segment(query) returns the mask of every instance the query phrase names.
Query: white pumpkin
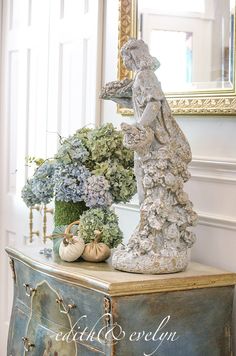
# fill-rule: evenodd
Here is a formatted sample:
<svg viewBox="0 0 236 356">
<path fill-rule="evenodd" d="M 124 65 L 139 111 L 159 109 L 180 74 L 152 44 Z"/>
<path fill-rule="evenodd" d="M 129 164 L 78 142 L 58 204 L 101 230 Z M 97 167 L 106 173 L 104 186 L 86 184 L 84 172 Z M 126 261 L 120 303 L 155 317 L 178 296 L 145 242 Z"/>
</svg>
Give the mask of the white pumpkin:
<svg viewBox="0 0 236 356">
<path fill-rule="evenodd" d="M 72 237 L 68 239 L 66 237 L 61 243 L 59 249 L 59 255 L 62 260 L 67 262 L 71 262 L 75 261 L 81 256 L 84 251 L 85 245 L 84 240 L 80 237 L 76 236 L 72 236 Z"/>
<path fill-rule="evenodd" d="M 62 260 L 67 262 L 71 262 L 75 261 L 81 256 L 84 251 L 85 245 L 84 241 L 81 237 L 70 234 L 70 229 L 71 229 L 73 225 L 79 225 L 79 220 L 74 222 L 73 222 L 67 226 L 66 230 L 64 235 L 65 237 L 61 243 L 59 249 L 59 255 Z"/>
</svg>

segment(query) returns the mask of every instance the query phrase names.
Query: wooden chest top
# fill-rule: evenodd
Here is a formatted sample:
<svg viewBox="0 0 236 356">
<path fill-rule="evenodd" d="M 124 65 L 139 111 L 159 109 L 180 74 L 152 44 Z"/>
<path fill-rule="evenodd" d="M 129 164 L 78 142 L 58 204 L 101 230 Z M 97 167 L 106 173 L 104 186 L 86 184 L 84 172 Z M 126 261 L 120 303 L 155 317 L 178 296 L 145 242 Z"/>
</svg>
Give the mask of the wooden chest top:
<svg viewBox="0 0 236 356">
<path fill-rule="evenodd" d="M 81 261 L 70 263 L 63 262 L 57 256 L 47 257 L 39 253 L 40 248 L 30 247 L 26 247 L 19 249 L 9 248 L 5 249 L 10 257 L 21 261 L 33 269 L 62 280 L 68 281 L 73 284 L 79 285 L 111 296 L 133 295 L 169 291 L 173 291 L 224 286 L 227 286 L 236 284 L 236 273 L 224 271 L 213 267 L 207 266 L 194 262 L 190 262 L 186 271 L 173 274 L 153 275 L 147 275 L 121 272 L 114 269 L 109 262 L 105 263 L 90 263 Z"/>
</svg>

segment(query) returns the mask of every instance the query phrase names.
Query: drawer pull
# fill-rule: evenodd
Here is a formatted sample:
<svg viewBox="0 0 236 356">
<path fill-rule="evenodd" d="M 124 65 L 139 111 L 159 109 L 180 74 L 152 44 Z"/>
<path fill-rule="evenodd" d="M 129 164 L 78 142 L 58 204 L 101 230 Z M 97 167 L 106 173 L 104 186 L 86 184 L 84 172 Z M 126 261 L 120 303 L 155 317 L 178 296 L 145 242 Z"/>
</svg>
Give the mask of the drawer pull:
<svg viewBox="0 0 236 356">
<path fill-rule="evenodd" d="M 63 302 L 63 299 L 59 298 L 61 299 L 56 299 L 56 303 L 60 305 L 59 306 L 60 313 L 67 314 L 69 314 L 72 309 L 76 308 L 76 305 L 74 304 L 68 304 L 67 309 L 65 306 Z"/>
<path fill-rule="evenodd" d="M 31 343 L 27 337 L 22 337 L 22 341 L 24 346 L 24 350 L 27 352 L 30 352 L 32 347 L 33 349 L 35 346 L 35 345 Z"/>
<path fill-rule="evenodd" d="M 36 291 L 36 289 L 31 287 L 30 288 L 30 284 L 24 283 L 23 285 L 25 288 L 26 292 L 26 296 L 31 297 Z"/>
</svg>

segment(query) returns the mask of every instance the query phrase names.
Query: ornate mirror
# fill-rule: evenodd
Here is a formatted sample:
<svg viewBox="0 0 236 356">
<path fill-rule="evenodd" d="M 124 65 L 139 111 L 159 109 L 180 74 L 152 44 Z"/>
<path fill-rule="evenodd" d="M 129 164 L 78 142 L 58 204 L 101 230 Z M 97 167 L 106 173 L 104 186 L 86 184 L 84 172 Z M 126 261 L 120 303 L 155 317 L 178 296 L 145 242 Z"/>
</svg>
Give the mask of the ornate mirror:
<svg viewBox="0 0 236 356">
<path fill-rule="evenodd" d="M 174 114 L 209 114 L 232 115 L 236 114 L 235 64 L 235 0 L 120 0 L 119 13 L 119 50 L 129 37 L 143 38 L 149 45 L 150 53 L 161 62 L 161 66 L 156 72 Z M 133 76 L 123 66 L 122 60 L 119 55 L 118 62 L 118 79 Z M 132 114 L 131 110 L 121 108 L 117 110 L 123 114 Z"/>
</svg>

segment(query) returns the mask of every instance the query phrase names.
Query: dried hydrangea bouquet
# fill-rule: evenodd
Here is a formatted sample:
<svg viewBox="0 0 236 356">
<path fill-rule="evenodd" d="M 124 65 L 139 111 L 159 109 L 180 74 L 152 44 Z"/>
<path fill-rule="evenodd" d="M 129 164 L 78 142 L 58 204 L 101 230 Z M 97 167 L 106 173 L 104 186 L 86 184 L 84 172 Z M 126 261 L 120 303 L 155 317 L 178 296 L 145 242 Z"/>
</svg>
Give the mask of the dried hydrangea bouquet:
<svg viewBox="0 0 236 356">
<path fill-rule="evenodd" d="M 159 66 L 159 62 L 149 54 L 148 46 L 141 40 L 131 39 L 123 47 L 121 52 L 125 66 L 134 72 L 135 76 L 133 81 L 113 82 L 107 84 L 103 89 L 101 98 L 112 100 L 127 107 L 133 107 L 137 123 L 134 125 L 122 124 L 122 128 L 125 134 L 124 142 L 126 147 L 135 151 L 135 160 L 134 164 L 140 207 L 140 222 L 126 246 L 120 245 L 114 253 L 112 261 L 114 267 L 120 270 L 131 272 L 156 274 L 177 272 L 185 269 L 188 263 L 188 257 L 187 250 L 194 244 L 195 236 L 189 228 L 197 223 L 197 215 L 192 208 L 192 204 L 183 189 L 183 185 L 190 177 L 187 166 L 191 160 L 191 150 L 185 137 L 172 115 L 169 106 L 163 93 L 159 82 L 154 72 Z"/>
<path fill-rule="evenodd" d="M 94 231 L 98 229 L 101 233 L 101 241 L 107 244 L 111 248 L 116 246 L 122 241 L 122 233 L 118 225 L 118 218 L 109 207 L 114 203 L 129 201 L 136 191 L 136 185 L 133 170 L 133 153 L 123 146 L 123 134 L 114 128 L 112 124 L 108 124 L 95 129 L 81 128 L 74 135 L 62 140 L 60 148 L 54 158 L 41 161 L 32 178 L 27 181 L 22 191 L 22 197 L 27 206 L 31 207 L 37 204 L 47 204 L 55 200 L 55 212 L 54 216 L 55 226 L 53 234 L 63 234 L 67 225 L 80 219 L 80 235 L 86 243 L 95 238 Z M 56 249 L 60 247 L 61 238 L 57 239 Z"/>
</svg>

